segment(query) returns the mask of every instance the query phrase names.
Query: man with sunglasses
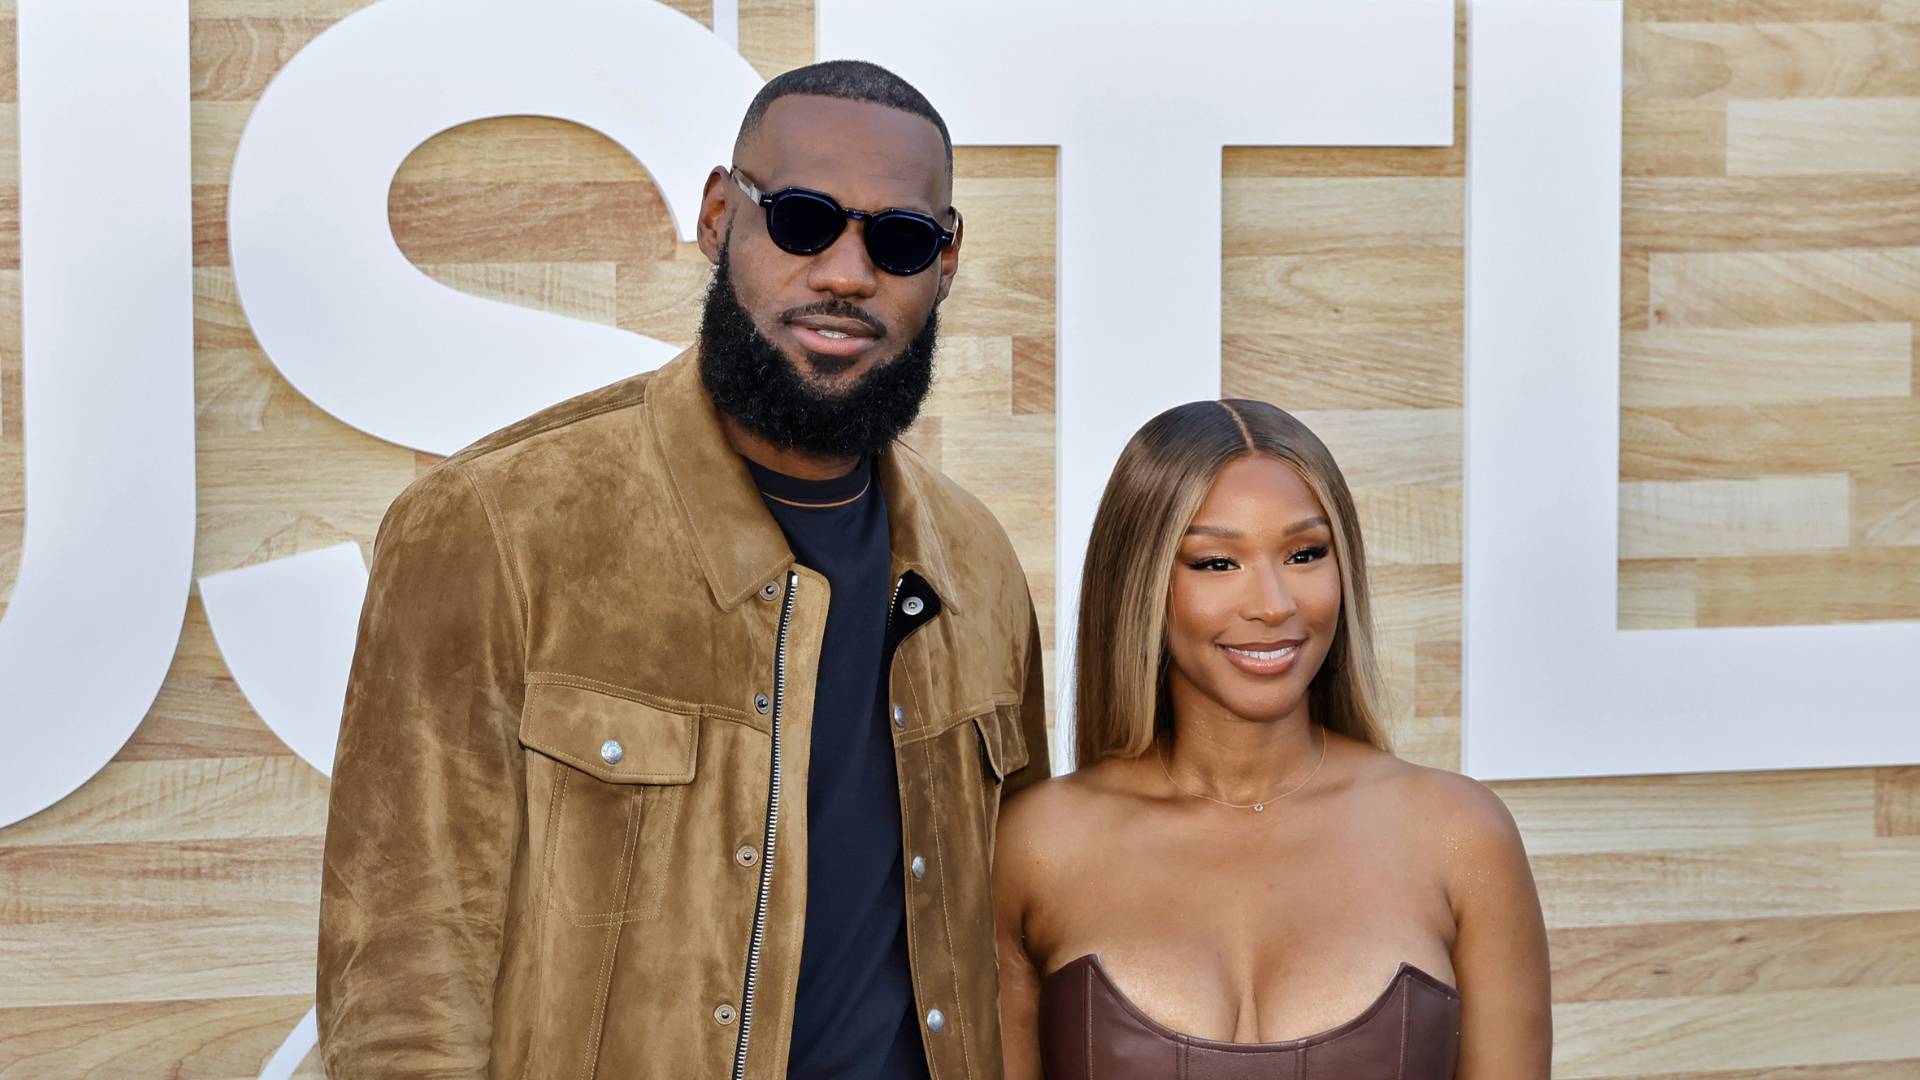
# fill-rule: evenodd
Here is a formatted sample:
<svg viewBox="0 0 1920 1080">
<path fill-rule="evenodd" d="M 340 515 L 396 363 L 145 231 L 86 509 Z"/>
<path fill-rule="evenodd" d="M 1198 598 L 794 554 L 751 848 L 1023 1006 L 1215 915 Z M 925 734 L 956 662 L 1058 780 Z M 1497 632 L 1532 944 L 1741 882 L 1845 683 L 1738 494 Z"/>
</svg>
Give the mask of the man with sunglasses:
<svg viewBox="0 0 1920 1080">
<path fill-rule="evenodd" d="M 323 875 L 318 1016 L 329 1075 L 353 1077 L 998 1078 L 1001 1067 L 989 864 L 1000 799 L 1048 773 L 1038 627 L 1022 574 L 1002 528 L 982 505 L 898 442 L 930 386 L 938 313 L 958 266 L 962 226 L 952 202 L 952 146 L 943 120 L 912 86 L 873 64 L 835 60 L 771 80 L 748 109 L 731 162 L 710 174 L 699 221 L 699 245 L 715 266 L 696 347 L 664 367 L 549 408 L 448 458 L 397 498 L 380 529 L 336 757 Z"/>
</svg>

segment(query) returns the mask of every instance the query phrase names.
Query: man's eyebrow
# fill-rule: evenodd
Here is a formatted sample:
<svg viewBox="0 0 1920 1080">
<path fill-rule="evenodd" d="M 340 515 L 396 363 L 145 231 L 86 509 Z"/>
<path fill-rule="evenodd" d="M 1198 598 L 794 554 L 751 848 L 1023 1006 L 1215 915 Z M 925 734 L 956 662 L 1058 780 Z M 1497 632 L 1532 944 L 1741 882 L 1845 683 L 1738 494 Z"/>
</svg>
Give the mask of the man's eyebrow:
<svg viewBox="0 0 1920 1080">
<path fill-rule="evenodd" d="M 1186 529 L 1186 535 L 1198 535 L 1233 540 L 1244 539 L 1244 534 L 1236 530 L 1218 526 L 1195 524 Z M 1284 535 L 1291 536 L 1318 526 L 1327 526 L 1330 522 L 1323 516 L 1316 515 L 1297 522 L 1287 528 Z"/>
</svg>

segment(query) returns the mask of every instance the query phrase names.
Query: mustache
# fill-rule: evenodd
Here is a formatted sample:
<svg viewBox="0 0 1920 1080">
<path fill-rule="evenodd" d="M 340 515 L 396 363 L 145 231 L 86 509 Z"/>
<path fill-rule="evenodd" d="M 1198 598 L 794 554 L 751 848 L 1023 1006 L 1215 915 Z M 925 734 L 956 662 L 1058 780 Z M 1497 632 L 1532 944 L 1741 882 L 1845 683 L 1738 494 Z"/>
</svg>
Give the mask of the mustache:
<svg viewBox="0 0 1920 1080">
<path fill-rule="evenodd" d="M 849 301 L 826 299 L 783 311 L 779 317 L 781 322 L 788 323 L 796 319 L 809 316 L 820 316 L 851 319 L 862 323 L 881 337 L 887 336 L 889 331 L 885 322 Z"/>
</svg>

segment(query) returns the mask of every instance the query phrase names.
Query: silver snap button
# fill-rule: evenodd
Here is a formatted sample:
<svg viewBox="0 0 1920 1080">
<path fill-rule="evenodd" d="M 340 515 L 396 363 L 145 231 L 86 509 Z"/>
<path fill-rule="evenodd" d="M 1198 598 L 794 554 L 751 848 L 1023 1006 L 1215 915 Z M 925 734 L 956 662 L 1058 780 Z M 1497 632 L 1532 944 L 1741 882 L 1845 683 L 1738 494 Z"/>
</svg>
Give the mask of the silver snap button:
<svg viewBox="0 0 1920 1080">
<path fill-rule="evenodd" d="M 616 765 L 624 758 L 624 751 L 620 741 L 609 739 L 602 743 L 599 753 L 604 762 L 610 765 Z"/>
<path fill-rule="evenodd" d="M 901 609 L 906 616 L 918 616 L 924 609 L 924 603 L 922 599 L 916 596 L 909 596 L 903 601 Z"/>
<path fill-rule="evenodd" d="M 945 1018 L 940 1009 L 932 1009 L 927 1014 L 926 1022 L 929 1030 L 936 1033 L 942 1031 L 945 1025 Z"/>
<path fill-rule="evenodd" d="M 777 583 L 769 582 L 760 590 L 760 595 L 763 600 L 771 601 L 777 598 L 779 594 L 779 588 Z"/>
<path fill-rule="evenodd" d="M 894 704 L 891 709 L 891 718 L 892 722 L 896 728 L 904 728 L 906 721 L 906 713 L 904 707 L 898 704 Z"/>
<path fill-rule="evenodd" d="M 735 1008 L 729 1004 L 721 1004 L 714 1009 L 713 1013 L 714 1021 L 723 1026 L 727 1026 L 733 1023 L 737 1015 Z"/>
<path fill-rule="evenodd" d="M 924 857 L 916 855 L 912 859 L 910 865 L 910 871 L 912 875 L 916 880 L 924 878 L 927 867 Z"/>
<path fill-rule="evenodd" d="M 757 712 L 764 714 L 768 712 L 770 707 L 770 700 L 766 694 L 756 694 L 754 698 L 754 705 Z"/>
<path fill-rule="evenodd" d="M 758 851 L 750 845 L 743 845 L 735 852 L 735 860 L 741 867 L 752 867 L 758 860 Z"/>
</svg>

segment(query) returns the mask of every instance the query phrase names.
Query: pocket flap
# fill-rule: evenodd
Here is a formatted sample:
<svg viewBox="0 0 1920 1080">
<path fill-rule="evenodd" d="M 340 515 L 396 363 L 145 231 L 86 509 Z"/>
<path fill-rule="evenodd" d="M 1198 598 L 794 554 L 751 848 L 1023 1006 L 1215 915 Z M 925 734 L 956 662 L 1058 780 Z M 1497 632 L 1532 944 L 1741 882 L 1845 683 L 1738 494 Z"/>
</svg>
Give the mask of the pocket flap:
<svg viewBox="0 0 1920 1080">
<path fill-rule="evenodd" d="M 695 777 L 699 717 L 695 714 L 672 711 L 611 693 L 565 684 L 541 682 L 529 684 L 520 724 L 520 743 L 609 783 L 687 784 Z"/>
<path fill-rule="evenodd" d="M 1028 763 L 1029 754 L 1019 720 L 1019 707 L 1014 705 L 998 705 L 992 712 L 980 714 L 974 718 L 990 765 L 996 778 L 1003 781 L 1008 775 L 1021 769 Z"/>
</svg>

